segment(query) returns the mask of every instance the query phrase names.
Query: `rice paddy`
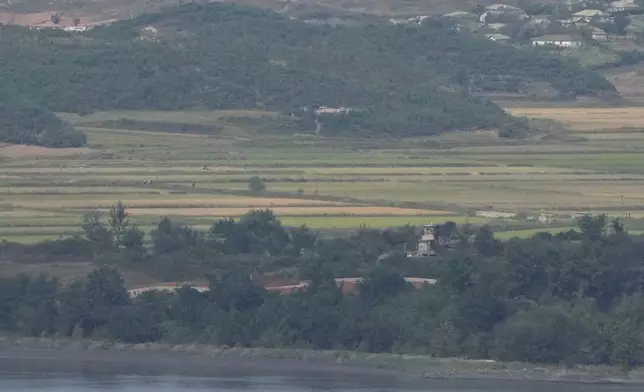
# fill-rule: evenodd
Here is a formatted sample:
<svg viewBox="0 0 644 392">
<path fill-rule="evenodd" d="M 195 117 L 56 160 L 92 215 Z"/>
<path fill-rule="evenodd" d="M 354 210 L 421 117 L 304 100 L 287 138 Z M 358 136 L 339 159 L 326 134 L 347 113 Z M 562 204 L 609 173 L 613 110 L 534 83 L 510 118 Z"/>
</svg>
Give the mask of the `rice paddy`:
<svg viewBox="0 0 644 392">
<path fill-rule="evenodd" d="M 632 217 L 626 223 L 637 227 L 644 216 L 644 161 L 640 152 L 644 144 L 644 108 L 525 108 L 509 110 L 515 114 L 559 120 L 584 138 L 576 141 L 555 138 L 541 141 L 511 141 L 473 134 L 406 140 L 359 140 L 266 134 L 263 129 L 243 128 L 230 119 L 236 116 L 270 122 L 276 115 L 264 112 L 106 112 L 85 116 L 61 115 L 88 134 L 89 148 L 59 153 L 36 147 L 15 146 L 0 148 L 0 239 L 29 243 L 79 232 L 82 215 L 94 209 L 104 211 L 119 199 L 127 205 L 133 221 L 145 229 L 153 227 L 163 215 L 197 227 L 206 227 L 223 217 L 239 217 L 251 209 L 273 209 L 287 226 L 305 225 L 317 229 L 377 228 L 448 221 L 478 224 L 489 223 L 503 231 L 499 237 L 526 236 L 542 230 L 556 230 L 574 225 L 574 214 L 589 212 Z M 216 134 L 176 134 L 166 131 L 114 128 L 114 124 L 131 124 L 131 120 L 147 124 L 177 123 L 218 126 L 223 130 Z M 252 176 L 260 176 L 267 189 L 262 192 L 249 192 L 248 183 Z M 494 214 L 520 214 L 515 218 L 494 218 Z"/>
</svg>

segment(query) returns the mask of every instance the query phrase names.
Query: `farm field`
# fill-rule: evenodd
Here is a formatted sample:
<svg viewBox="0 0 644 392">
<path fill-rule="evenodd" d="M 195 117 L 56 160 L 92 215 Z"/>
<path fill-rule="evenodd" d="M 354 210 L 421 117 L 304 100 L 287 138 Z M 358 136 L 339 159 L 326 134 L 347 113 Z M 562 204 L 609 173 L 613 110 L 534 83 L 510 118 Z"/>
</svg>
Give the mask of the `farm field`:
<svg viewBox="0 0 644 392">
<path fill-rule="evenodd" d="M 503 238 L 531 235 L 538 230 L 556 231 L 572 227 L 575 214 L 605 212 L 612 216 L 630 215 L 626 225 L 641 230 L 644 216 L 644 168 L 640 152 L 644 145 L 644 108 L 509 108 L 510 112 L 531 117 L 550 118 L 566 123 L 581 138 L 576 142 L 557 137 L 539 141 L 503 141 L 488 133 L 449 135 L 408 140 L 355 140 L 324 138 L 318 140 L 309 135 L 287 136 L 268 131 L 260 120 L 272 121 L 274 114 L 265 112 L 109 112 L 83 116 L 61 115 L 88 134 L 89 148 L 54 153 L 40 147 L 0 146 L 0 239 L 27 243 L 79 233 L 83 214 L 95 209 L 104 211 L 118 199 L 126 204 L 134 222 L 148 231 L 164 216 L 204 229 L 220 218 L 241 216 L 250 209 L 272 208 L 286 225 L 305 225 L 318 229 L 354 229 L 362 226 L 375 228 L 451 221 L 476 224 L 491 223 Z M 123 124 L 164 124 L 210 125 L 220 130 L 215 134 L 188 134 L 124 128 Z M 267 188 L 262 192 L 250 192 L 247 185 L 252 176 L 259 176 Z M 260 121 L 235 121 L 236 117 Z M 520 214 L 513 218 L 501 218 L 507 214 Z"/>
<path fill-rule="evenodd" d="M 644 107 L 611 107 L 597 108 L 577 107 L 573 108 L 561 107 L 555 107 L 551 108 L 524 108 L 508 109 L 509 112 L 516 115 L 539 118 L 547 118 L 556 120 L 563 123 L 573 130 L 588 132 L 597 132 L 614 131 L 638 133 L 641 134 L 644 127 Z"/>
</svg>

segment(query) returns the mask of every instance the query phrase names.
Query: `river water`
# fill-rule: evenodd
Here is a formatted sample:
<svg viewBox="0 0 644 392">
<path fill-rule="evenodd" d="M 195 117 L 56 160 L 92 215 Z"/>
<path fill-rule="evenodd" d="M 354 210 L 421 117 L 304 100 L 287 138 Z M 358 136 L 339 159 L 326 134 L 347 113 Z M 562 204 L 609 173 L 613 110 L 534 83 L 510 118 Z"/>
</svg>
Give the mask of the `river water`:
<svg viewBox="0 0 644 392">
<path fill-rule="evenodd" d="M 95 391 L 152 392 L 231 392 L 250 391 L 273 392 L 307 392 L 320 391 L 343 392 L 414 392 L 419 391 L 448 392 L 640 392 L 644 390 L 643 385 L 600 384 L 483 380 L 420 380 L 413 378 L 404 378 L 376 370 L 369 373 L 357 373 L 325 370 L 307 371 L 286 366 L 269 370 L 265 367 L 246 367 L 219 365 L 201 369 L 192 373 L 186 368 L 196 369 L 192 363 L 177 357 L 176 365 L 170 366 L 162 361 L 151 363 L 122 361 L 125 357 L 115 357 L 110 361 L 104 360 L 98 362 L 86 359 L 78 360 L 58 355 L 58 360 L 40 355 L 36 358 L 13 354 L 4 356 L 0 351 L 0 392 L 91 392 Z"/>
</svg>

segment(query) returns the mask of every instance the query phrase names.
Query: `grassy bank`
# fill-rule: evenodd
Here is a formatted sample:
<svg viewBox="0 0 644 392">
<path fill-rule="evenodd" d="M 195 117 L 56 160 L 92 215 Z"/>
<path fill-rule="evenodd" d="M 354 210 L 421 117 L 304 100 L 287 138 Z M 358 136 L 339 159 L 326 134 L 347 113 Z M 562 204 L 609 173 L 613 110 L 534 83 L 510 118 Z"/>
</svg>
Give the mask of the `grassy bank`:
<svg viewBox="0 0 644 392">
<path fill-rule="evenodd" d="M 214 368 L 234 364 L 238 366 L 260 367 L 264 365 L 269 368 L 278 364 L 287 367 L 314 370 L 323 366 L 325 370 L 362 371 L 375 369 L 416 378 L 531 380 L 600 383 L 605 382 L 644 382 L 644 369 L 623 370 L 607 366 L 586 366 L 580 365 L 569 367 L 550 365 L 538 365 L 514 362 L 501 362 L 489 360 L 474 360 L 455 358 L 435 358 L 423 355 L 374 354 L 358 352 L 291 349 L 225 348 L 199 344 L 177 345 L 156 343 L 140 344 L 127 344 L 102 341 L 58 338 L 22 338 L 5 336 L 0 338 L 0 354 L 3 358 L 30 359 L 30 353 L 46 353 L 49 359 L 59 359 L 68 358 L 70 353 L 78 360 L 96 362 L 118 360 L 124 362 L 141 363 L 157 356 L 171 354 L 178 359 L 187 357 L 189 361 L 197 360 Z"/>
</svg>

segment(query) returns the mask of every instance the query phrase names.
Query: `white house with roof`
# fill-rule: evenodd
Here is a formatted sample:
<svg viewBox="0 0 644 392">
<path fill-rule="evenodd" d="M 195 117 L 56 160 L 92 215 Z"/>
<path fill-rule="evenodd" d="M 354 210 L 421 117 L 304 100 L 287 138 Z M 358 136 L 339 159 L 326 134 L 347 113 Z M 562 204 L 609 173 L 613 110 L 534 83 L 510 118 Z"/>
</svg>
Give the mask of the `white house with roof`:
<svg viewBox="0 0 644 392">
<path fill-rule="evenodd" d="M 526 22 L 526 25 L 532 26 L 537 25 L 542 25 L 546 26 L 551 24 L 553 22 L 549 19 L 544 17 L 536 17 L 531 19 Z"/>
<path fill-rule="evenodd" d="M 499 31 L 507 27 L 507 24 L 503 23 L 489 23 L 491 24 L 487 24 L 487 27 L 492 30 L 497 31 Z"/>
<path fill-rule="evenodd" d="M 87 26 L 67 26 L 62 28 L 64 29 L 62 30 L 69 32 L 82 32 L 86 31 L 91 28 Z"/>
<path fill-rule="evenodd" d="M 460 11 L 450 13 L 442 15 L 445 18 L 461 20 L 467 20 L 476 21 L 479 17 L 475 14 L 470 12 Z"/>
<path fill-rule="evenodd" d="M 513 12 L 511 11 L 518 12 L 516 11 L 523 12 L 523 10 L 518 7 L 511 5 L 498 3 L 496 4 L 489 5 L 485 7 L 485 11 L 508 11 Z"/>
<path fill-rule="evenodd" d="M 590 24 L 587 18 L 581 17 L 571 17 L 571 18 L 559 20 L 556 22 L 559 22 L 562 26 L 563 27 L 570 27 L 577 26 L 577 27 L 586 25 Z"/>
<path fill-rule="evenodd" d="M 609 14 L 601 10 L 595 9 L 587 9 L 580 11 L 573 14 L 573 16 L 586 17 L 605 17 L 609 16 Z"/>
<path fill-rule="evenodd" d="M 348 107 L 335 107 L 319 106 L 314 109 L 314 112 L 319 115 L 320 114 L 336 114 L 334 115 L 343 114 L 348 114 L 352 109 Z"/>
<path fill-rule="evenodd" d="M 595 9 L 587 9 L 580 11 L 573 14 L 572 17 L 577 17 L 582 19 L 588 22 L 609 22 L 612 20 L 611 15 L 603 11 Z"/>
<path fill-rule="evenodd" d="M 431 16 L 425 15 L 418 15 L 420 16 L 415 16 L 408 19 L 407 18 L 407 22 L 411 24 L 415 23 L 416 24 L 420 24 L 426 19 L 430 17 Z"/>
<path fill-rule="evenodd" d="M 609 36 L 607 32 L 601 29 L 596 27 L 592 27 L 591 30 L 591 38 L 596 41 L 607 41 L 609 40 Z"/>
<path fill-rule="evenodd" d="M 396 25 L 402 24 L 406 24 L 408 25 L 412 24 L 416 24 L 420 25 L 425 19 L 430 18 L 430 16 L 424 15 L 420 16 L 416 16 L 409 18 L 405 19 L 399 18 L 393 18 L 389 19 L 389 23 Z"/>
<path fill-rule="evenodd" d="M 582 41 L 567 34 L 558 34 L 556 35 L 546 35 L 538 37 L 532 39 L 532 45 L 536 47 L 549 45 L 558 47 L 563 48 L 573 48 L 582 46 Z"/>
<path fill-rule="evenodd" d="M 508 42 L 512 39 L 508 36 L 503 34 L 497 33 L 493 33 L 491 34 L 486 34 L 486 38 L 490 40 L 490 41 L 499 42 Z"/>
</svg>

